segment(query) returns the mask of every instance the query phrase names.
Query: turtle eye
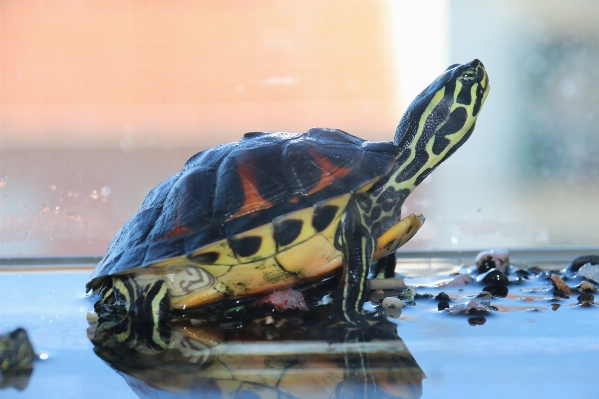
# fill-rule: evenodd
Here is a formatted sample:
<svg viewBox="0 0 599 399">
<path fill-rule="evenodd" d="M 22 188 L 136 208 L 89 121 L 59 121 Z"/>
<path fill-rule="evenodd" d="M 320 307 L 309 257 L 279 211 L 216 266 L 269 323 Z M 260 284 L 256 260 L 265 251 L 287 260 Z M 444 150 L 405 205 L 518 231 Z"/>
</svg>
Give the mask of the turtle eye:
<svg viewBox="0 0 599 399">
<path fill-rule="evenodd" d="M 470 68 L 461 73 L 459 80 L 465 83 L 467 82 L 471 82 L 476 79 L 476 77 L 477 75 L 475 70 L 471 68 Z"/>
</svg>

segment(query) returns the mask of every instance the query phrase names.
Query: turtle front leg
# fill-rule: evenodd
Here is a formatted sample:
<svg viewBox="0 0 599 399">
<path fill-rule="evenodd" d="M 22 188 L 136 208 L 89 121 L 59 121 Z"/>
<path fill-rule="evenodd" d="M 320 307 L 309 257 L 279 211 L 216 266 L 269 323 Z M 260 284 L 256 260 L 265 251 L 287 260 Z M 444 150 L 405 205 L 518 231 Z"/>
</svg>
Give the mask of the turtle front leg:
<svg viewBox="0 0 599 399">
<path fill-rule="evenodd" d="M 372 235 L 369 228 L 364 222 L 356 202 L 347 207 L 345 212 L 341 219 L 337 236 L 337 247 L 341 251 L 343 259 L 343 271 L 337 292 L 337 303 L 346 321 L 354 324 L 363 325 L 366 321 L 362 309 L 367 288 L 367 279 L 377 241 Z"/>
</svg>

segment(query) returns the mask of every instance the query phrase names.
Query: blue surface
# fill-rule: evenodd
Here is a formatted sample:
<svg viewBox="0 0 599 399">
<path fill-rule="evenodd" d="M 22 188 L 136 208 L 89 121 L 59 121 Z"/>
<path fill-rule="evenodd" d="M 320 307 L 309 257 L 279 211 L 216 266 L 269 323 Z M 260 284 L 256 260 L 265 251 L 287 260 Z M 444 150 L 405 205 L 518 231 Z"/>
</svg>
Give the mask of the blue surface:
<svg viewBox="0 0 599 399">
<path fill-rule="evenodd" d="M 548 300 L 528 302 L 516 298 L 493 300 L 493 305 L 512 307 L 509 312 L 492 312 L 483 326 L 470 326 L 465 315 L 454 316 L 436 310 L 436 300 L 420 300 L 415 307 L 405 307 L 401 318 L 397 321 L 399 334 L 427 376 L 424 382 L 424 398 L 533 398 L 594 397 L 599 387 L 597 359 L 599 354 L 599 307 L 586 308 L 571 306 L 577 302 L 574 294 L 571 299 L 562 301 L 558 311 L 552 311 Z M 84 287 L 90 272 L 68 273 L 26 273 L 20 274 L 0 273 L 0 332 L 6 332 L 17 327 L 25 327 L 36 351 L 49 354 L 48 360 L 36 362 L 28 387 L 21 393 L 10 387 L 0 391 L 1 398 L 106 398 L 106 393 L 115 398 L 133 398 L 137 397 L 118 374 L 96 356 L 86 335 L 86 313 L 92 305 L 84 296 Z M 510 286 L 510 294 L 518 294 L 520 286 Z M 516 310 L 520 306 L 524 308 L 536 307 L 544 310 Z M 419 292 L 436 292 L 440 290 L 420 288 Z M 473 285 L 470 289 L 474 293 L 481 288 Z"/>
<path fill-rule="evenodd" d="M 91 302 L 84 298 L 84 288 L 90 273 L 85 271 L 75 273 L 44 273 L 0 274 L 0 332 L 4 333 L 19 327 L 25 328 L 36 351 L 47 353 L 49 359 L 35 362 L 32 376 L 26 389 L 20 392 L 13 388 L 0 390 L 0 398 L 78 398 L 107 398 L 106 393 L 110 391 L 110 397 L 121 398 L 137 398 L 122 378 L 93 353 L 91 344 L 86 335 L 87 323 L 86 312 L 91 309 Z"/>
</svg>

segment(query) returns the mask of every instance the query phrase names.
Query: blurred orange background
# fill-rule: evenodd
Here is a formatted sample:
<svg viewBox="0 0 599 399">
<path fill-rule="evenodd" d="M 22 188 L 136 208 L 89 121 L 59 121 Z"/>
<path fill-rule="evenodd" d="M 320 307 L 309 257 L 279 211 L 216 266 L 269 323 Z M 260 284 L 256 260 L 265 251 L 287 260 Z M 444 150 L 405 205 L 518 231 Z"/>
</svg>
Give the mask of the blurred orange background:
<svg viewBox="0 0 599 399">
<path fill-rule="evenodd" d="M 366 138 L 389 141 L 402 112 L 398 99 L 393 47 L 390 42 L 386 3 L 374 1 L 155 1 L 1 1 L 1 27 L 1 147 L 6 148 L 58 147 L 62 148 L 101 147 L 128 150 L 133 147 L 193 147 L 197 150 L 239 138 L 246 131 L 304 131 L 314 126 L 335 127 Z"/>
<path fill-rule="evenodd" d="M 0 256 L 30 256 L 102 254 L 121 225 L 137 211 L 149 190 L 183 167 L 186 158 L 206 148 L 239 139 L 247 131 L 279 131 L 304 132 L 315 126 L 338 128 L 367 139 L 391 140 L 403 111 L 400 102 L 388 2 L 365 1 L 82 1 L 0 1 Z"/>
</svg>

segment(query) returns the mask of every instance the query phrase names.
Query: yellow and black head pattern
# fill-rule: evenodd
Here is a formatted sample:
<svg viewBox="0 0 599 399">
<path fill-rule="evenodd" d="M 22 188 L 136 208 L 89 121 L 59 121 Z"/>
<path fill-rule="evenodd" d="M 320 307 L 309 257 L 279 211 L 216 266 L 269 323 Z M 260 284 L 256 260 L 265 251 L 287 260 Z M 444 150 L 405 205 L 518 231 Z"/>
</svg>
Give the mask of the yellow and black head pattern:
<svg viewBox="0 0 599 399">
<path fill-rule="evenodd" d="M 476 59 L 468 63 L 452 65 L 416 97 L 401 120 L 395 134 L 394 144 L 400 148 L 401 154 L 396 164 L 395 183 L 401 184 L 410 191 L 415 187 L 442 162 L 454 153 L 472 134 L 478 116 L 490 89 L 488 76 L 482 62 Z"/>
</svg>

